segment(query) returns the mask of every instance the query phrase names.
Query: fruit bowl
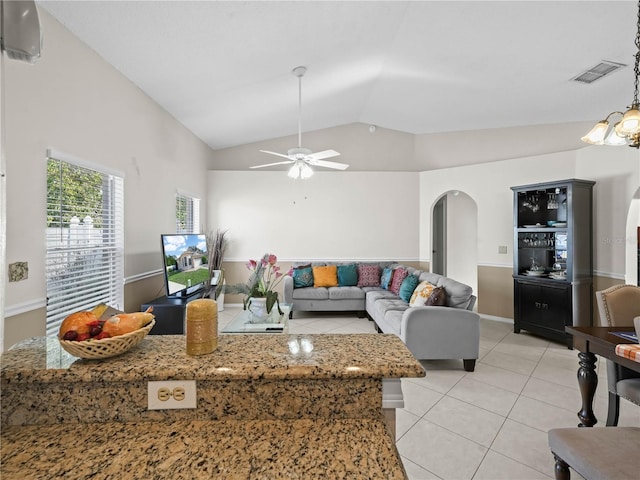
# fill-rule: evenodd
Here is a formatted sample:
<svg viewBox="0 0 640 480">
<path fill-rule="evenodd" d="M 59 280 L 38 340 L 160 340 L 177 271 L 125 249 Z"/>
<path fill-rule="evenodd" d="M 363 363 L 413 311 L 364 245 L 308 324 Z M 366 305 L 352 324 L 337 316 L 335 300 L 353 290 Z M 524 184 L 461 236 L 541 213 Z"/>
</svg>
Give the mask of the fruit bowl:
<svg viewBox="0 0 640 480">
<path fill-rule="evenodd" d="M 85 359 L 100 359 L 112 357 L 124 353 L 140 343 L 150 331 L 155 324 L 155 320 L 151 320 L 151 322 L 144 327 L 126 334 L 97 340 L 73 341 L 60 339 L 59 341 L 63 349 L 74 356 Z"/>
</svg>

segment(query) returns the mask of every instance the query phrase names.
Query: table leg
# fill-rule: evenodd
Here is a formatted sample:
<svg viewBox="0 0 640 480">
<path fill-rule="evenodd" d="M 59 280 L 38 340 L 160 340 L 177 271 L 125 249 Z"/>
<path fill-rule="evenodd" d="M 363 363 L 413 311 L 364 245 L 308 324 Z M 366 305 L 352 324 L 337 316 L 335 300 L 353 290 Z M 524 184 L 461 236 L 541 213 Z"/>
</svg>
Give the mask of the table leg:
<svg viewBox="0 0 640 480">
<path fill-rule="evenodd" d="M 588 352 L 578 352 L 579 362 L 579 367 L 577 375 L 578 383 L 580 388 L 582 400 L 582 407 L 578 414 L 580 421 L 579 427 L 592 427 L 598 422 L 593 411 L 593 400 L 596 390 L 598 381 L 595 369 L 596 358 L 595 354 Z"/>
</svg>

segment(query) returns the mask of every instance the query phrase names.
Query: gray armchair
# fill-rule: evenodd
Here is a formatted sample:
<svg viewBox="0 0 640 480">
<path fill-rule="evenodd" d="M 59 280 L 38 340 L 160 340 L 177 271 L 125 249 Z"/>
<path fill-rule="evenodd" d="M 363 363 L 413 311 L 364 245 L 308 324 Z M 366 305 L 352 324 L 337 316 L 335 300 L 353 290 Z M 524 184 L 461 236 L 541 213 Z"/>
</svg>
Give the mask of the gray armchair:
<svg viewBox="0 0 640 480">
<path fill-rule="evenodd" d="M 617 285 L 596 293 L 596 297 L 601 325 L 606 326 L 629 326 L 630 330 L 634 330 L 634 318 L 640 315 L 640 287 L 632 285 Z M 609 395 L 608 400 L 608 407 L 607 426 L 617 426 L 619 415 L 620 397 L 640 406 L 640 374 L 617 364 L 611 361 L 607 361 L 607 374 Z"/>
</svg>

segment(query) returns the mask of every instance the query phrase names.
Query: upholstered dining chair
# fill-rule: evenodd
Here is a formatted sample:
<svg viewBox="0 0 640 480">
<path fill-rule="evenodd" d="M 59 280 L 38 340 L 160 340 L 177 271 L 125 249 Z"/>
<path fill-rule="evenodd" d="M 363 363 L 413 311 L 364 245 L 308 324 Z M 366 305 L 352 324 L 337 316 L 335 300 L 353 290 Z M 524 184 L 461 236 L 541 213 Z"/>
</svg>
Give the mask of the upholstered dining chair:
<svg viewBox="0 0 640 480">
<path fill-rule="evenodd" d="M 634 318 L 640 316 L 640 286 L 623 284 L 614 286 L 604 290 L 595 292 L 601 326 L 629 326 L 631 331 L 634 329 Z M 607 426 L 617 426 L 619 416 L 620 396 L 640 407 L 640 374 L 617 364 L 611 361 L 607 361 L 608 397 L 608 405 Z"/>
</svg>

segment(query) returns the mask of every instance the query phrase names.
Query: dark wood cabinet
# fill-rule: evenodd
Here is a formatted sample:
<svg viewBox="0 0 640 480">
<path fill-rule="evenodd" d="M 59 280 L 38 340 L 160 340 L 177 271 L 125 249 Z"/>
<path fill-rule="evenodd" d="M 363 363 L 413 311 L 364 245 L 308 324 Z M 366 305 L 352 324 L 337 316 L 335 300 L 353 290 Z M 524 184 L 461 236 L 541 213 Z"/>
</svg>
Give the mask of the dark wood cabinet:
<svg viewBox="0 0 640 480">
<path fill-rule="evenodd" d="M 594 181 L 572 179 L 545 183 L 512 187 L 514 194 L 514 333 L 524 330 L 554 340 L 564 342 L 571 348 L 571 336 L 565 333 L 565 325 L 592 326 L 593 267 L 592 222 L 592 193 Z"/>
<path fill-rule="evenodd" d="M 155 335 L 164 335 L 185 334 L 185 323 L 186 307 L 189 302 L 202 297 L 202 293 L 189 296 L 176 298 L 164 296 L 156 299 L 141 306 L 141 311 L 145 311 L 148 307 L 153 307 L 153 313 L 155 316 L 156 324 L 149 333 Z"/>
</svg>

